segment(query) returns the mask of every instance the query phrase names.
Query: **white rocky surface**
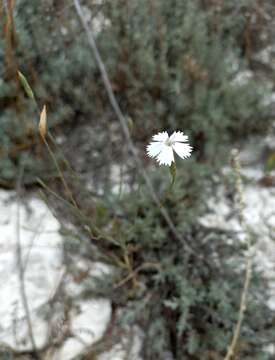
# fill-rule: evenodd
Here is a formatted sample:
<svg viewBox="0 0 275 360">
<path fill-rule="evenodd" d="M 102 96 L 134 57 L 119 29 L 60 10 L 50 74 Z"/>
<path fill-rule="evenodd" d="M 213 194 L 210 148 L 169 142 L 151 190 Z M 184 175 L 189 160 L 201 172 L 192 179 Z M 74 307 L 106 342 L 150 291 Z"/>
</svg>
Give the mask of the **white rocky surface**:
<svg viewBox="0 0 275 360">
<path fill-rule="evenodd" d="M 20 241 L 22 253 L 22 262 L 25 269 L 25 289 L 28 302 L 35 340 L 37 347 L 41 347 L 45 344 L 46 338 L 46 324 L 42 319 L 38 319 L 37 311 L 41 306 L 47 302 L 55 288 L 62 268 L 62 257 L 61 250 L 62 240 L 58 233 L 59 225 L 55 218 L 50 214 L 46 206 L 39 199 L 33 199 L 27 203 L 27 207 L 19 206 L 19 216 L 17 216 L 18 206 L 16 199 L 11 200 L 11 193 L 0 191 L 0 229 L 1 233 L 0 242 L 0 301 L 1 305 L 0 310 L 1 323 L 0 328 L 0 341 L 6 343 L 13 348 L 20 350 L 30 349 L 31 345 L 28 336 L 25 312 L 22 302 L 22 298 L 20 290 L 19 271 L 17 252 L 18 241 Z"/>
<path fill-rule="evenodd" d="M 72 319 L 70 325 L 71 332 L 74 337 L 67 338 L 61 347 L 54 354 L 52 358 L 54 360 L 66 360 L 73 359 L 77 355 L 82 353 L 85 348 L 90 346 L 101 338 L 103 335 L 109 322 L 111 315 L 111 309 L 109 301 L 105 299 L 97 300 L 82 301 L 74 305 L 78 305 L 78 310 L 71 313 Z"/>
<path fill-rule="evenodd" d="M 266 65 L 271 67 L 274 71 L 275 68 L 274 61 L 273 61 L 275 53 L 275 45 L 269 45 L 258 53 L 257 55 L 256 53 L 255 59 Z"/>
<path fill-rule="evenodd" d="M 121 360 L 125 359 L 130 360 L 143 360 L 139 355 L 142 347 L 142 339 L 144 335 L 138 327 L 133 327 L 135 328 L 129 329 L 129 336 L 122 339 L 121 342 L 116 345 L 109 351 L 102 353 L 98 358 L 98 360 Z"/>
<path fill-rule="evenodd" d="M 60 225 L 43 202 L 39 199 L 34 197 L 22 204 L 18 204 L 14 193 L 10 192 L 0 191 L 0 305 L 0 343 L 9 347 L 16 351 L 32 350 L 32 346 L 29 337 L 25 308 L 22 301 L 22 292 L 20 288 L 18 257 L 18 242 L 20 241 L 22 263 L 24 268 L 24 278 L 25 290 L 30 314 L 30 318 L 36 346 L 39 349 L 44 347 L 48 340 L 49 323 L 47 317 L 43 315 L 43 310 L 54 295 L 64 276 L 65 272 L 63 262 L 62 246 L 63 240 L 59 233 Z M 100 300 L 78 300 L 77 306 L 70 310 L 69 321 L 70 331 L 73 337 L 67 339 L 56 353 L 52 355 L 50 359 L 68 360 L 81 353 L 86 346 L 98 340 L 104 334 L 111 316 L 111 309 L 110 302 L 104 298 Z M 72 296 L 76 286 L 72 278 L 67 275 L 65 279 L 67 287 L 66 291 Z M 98 274 L 102 266 L 97 264 L 96 268 Z M 95 265 L 90 267 L 95 273 Z"/>
</svg>

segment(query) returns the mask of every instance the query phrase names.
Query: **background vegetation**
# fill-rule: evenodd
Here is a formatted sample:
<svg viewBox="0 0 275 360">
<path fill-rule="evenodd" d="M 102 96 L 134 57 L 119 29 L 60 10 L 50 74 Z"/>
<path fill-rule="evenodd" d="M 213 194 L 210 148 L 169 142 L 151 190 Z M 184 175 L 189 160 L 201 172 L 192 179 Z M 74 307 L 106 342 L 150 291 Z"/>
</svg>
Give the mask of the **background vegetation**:
<svg viewBox="0 0 275 360">
<path fill-rule="evenodd" d="M 146 0 L 82 1 L 87 17 L 96 34 L 97 44 L 107 69 L 115 95 L 127 119 L 133 139 L 156 192 L 169 212 L 178 231 L 194 250 L 195 256 L 187 251 L 185 243 L 174 237 L 160 215 L 159 210 L 152 201 L 129 152 L 122 132 L 109 104 L 98 68 L 87 44 L 86 34 L 82 31 L 72 4 L 65 1 L 16 0 L 1 3 L 0 78 L 0 140 L 0 185 L 5 188 L 14 188 L 17 179 L 19 165 L 24 158 L 25 170 L 24 182 L 27 188 L 36 189 L 40 179 L 66 199 L 58 174 L 37 133 L 38 110 L 24 92 L 18 79 L 17 70 L 25 74 L 36 96 L 39 108 L 46 102 L 49 116 L 48 123 L 61 151 L 54 150 L 78 205 L 78 210 L 47 193 L 47 199 L 61 219 L 70 220 L 79 227 L 80 240 L 68 237 L 68 257 L 73 249 L 82 252 L 87 242 L 97 245 L 94 252 L 86 256 L 103 260 L 115 266 L 114 277 L 98 289 L 88 282 L 85 296 L 108 295 L 112 300 L 114 310 L 124 308 L 123 315 L 117 316 L 113 337 L 127 324 L 138 324 L 145 332 L 143 359 L 167 359 L 169 354 L 175 359 L 220 359 L 225 353 L 236 322 L 240 293 L 244 276 L 240 266 L 243 262 L 242 248 L 238 241 L 229 242 L 235 235 L 222 230 L 205 228 L 198 220 L 207 210 L 207 200 L 216 193 L 221 166 L 228 164 L 228 151 L 236 142 L 254 134 L 266 133 L 271 125 L 272 111 L 265 101 L 273 86 L 268 67 L 261 65 L 254 55 L 271 40 L 264 12 L 272 8 L 267 0 L 263 9 L 258 1 Z M 165 195 L 169 182 L 167 169 L 157 168 L 145 155 L 145 146 L 152 134 L 165 129 L 186 131 L 195 149 L 192 159 L 179 163 L 176 185 L 171 193 Z M 265 291 L 255 275 L 253 282 L 247 315 L 237 356 L 242 359 L 269 359 L 263 348 L 272 336 L 272 319 L 265 305 Z M 122 184 L 122 191 L 113 192 L 116 181 Z M 68 170 L 63 155 L 70 160 L 73 171 Z M 130 275 L 130 280 L 118 287 L 114 285 Z M 233 190 L 230 178 L 227 184 L 230 194 Z M 99 244 L 95 239 L 100 232 L 102 240 Z M 121 177 L 114 176 L 117 168 Z"/>
</svg>

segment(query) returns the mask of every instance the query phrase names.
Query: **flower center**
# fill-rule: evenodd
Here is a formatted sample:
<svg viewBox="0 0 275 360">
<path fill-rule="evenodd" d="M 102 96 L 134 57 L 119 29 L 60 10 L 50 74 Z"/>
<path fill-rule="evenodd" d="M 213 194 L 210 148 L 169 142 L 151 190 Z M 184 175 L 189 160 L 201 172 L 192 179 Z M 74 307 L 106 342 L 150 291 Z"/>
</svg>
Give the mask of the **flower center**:
<svg viewBox="0 0 275 360">
<path fill-rule="evenodd" d="M 170 139 L 169 138 L 165 141 L 165 145 L 170 146 L 172 146 L 172 143 Z"/>
</svg>

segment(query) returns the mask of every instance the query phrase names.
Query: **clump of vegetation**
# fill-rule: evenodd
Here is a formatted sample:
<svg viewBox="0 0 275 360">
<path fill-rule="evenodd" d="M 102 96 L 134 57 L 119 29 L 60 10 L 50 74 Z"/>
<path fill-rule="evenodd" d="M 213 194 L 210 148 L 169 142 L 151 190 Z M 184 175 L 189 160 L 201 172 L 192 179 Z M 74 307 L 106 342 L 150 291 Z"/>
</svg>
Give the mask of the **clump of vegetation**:
<svg viewBox="0 0 275 360">
<path fill-rule="evenodd" d="M 147 140 L 151 133 L 163 129 L 189 129 L 200 157 L 212 162 L 218 158 L 216 149 L 221 147 L 228 141 L 252 132 L 265 130 L 269 123 L 268 110 L 261 105 L 267 89 L 267 81 L 261 73 L 242 82 L 233 81 L 238 74 L 251 68 L 247 55 L 249 42 L 250 17 L 258 15 L 253 1 L 247 0 L 222 4 L 218 2 L 206 3 L 200 0 L 192 1 L 150 1 L 128 2 L 118 0 L 92 4 L 88 3 L 85 11 L 91 20 L 99 15 L 105 19 L 97 36 L 97 41 L 119 102 L 132 124 L 132 133 L 137 141 Z M 110 165 L 114 148 L 121 153 L 121 137 L 116 132 L 117 144 L 114 140 L 108 148 L 111 134 L 104 136 L 106 128 L 112 134 L 114 121 L 96 64 L 87 47 L 85 35 L 79 28 L 74 8 L 61 1 L 57 3 L 49 0 L 43 2 L 20 0 L 9 11 L 3 6 L 2 36 L 0 51 L 1 62 L 0 71 L 2 79 L 1 100 L 4 110 L 1 114 L 0 131 L 2 141 L 1 150 L 1 181 L 8 183 L 15 177 L 18 160 L 24 152 L 31 150 L 29 156 L 31 160 L 25 171 L 30 182 L 35 182 L 38 174 L 46 176 L 50 162 L 40 162 L 41 154 L 37 148 L 36 127 L 38 116 L 31 102 L 26 99 L 18 83 L 17 68 L 27 75 L 41 105 L 47 104 L 51 119 L 49 126 L 58 134 L 65 134 L 70 137 L 70 128 L 89 123 L 100 135 L 91 139 L 94 145 L 91 150 L 102 152 L 102 147 L 108 149 L 104 157 L 104 164 Z"/>
<path fill-rule="evenodd" d="M 253 11 L 253 2 L 247 0 L 223 4 L 196 0 L 130 1 L 117 0 L 91 5 L 94 14 L 101 13 L 107 21 L 97 36 L 97 41 L 119 103 L 129 119 L 133 138 L 142 149 L 153 131 L 187 129 L 195 149 L 193 158 L 177 168 L 177 179 L 172 192 L 167 192 L 169 184 L 164 170 L 147 167 L 147 172 L 164 207 L 168 209 L 180 237 L 175 237 L 161 216 L 159 208 L 151 201 L 149 191 L 140 179 L 135 165 L 129 166 L 131 191 L 117 195 L 105 188 L 99 199 L 98 194 L 87 204 L 87 199 L 75 182 L 73 188 L 77 206 L 66 203 L 67 210 L 72 208 L 75 224 L 84 230 L 77 247 L 82 256 L 98 257 L 117 267 L 117 278 L 96 289 L 88 284 L 85 296 L 109 295 L 115 308 L 126 307 L 125 315 L 116 320 L 129 324 L 139 324 L 146 334 L 143 350 L 144 359 L 160 359 L 169 352 L 176 360 L 187 359 L 200 360 L 222 358 L 230 341 L 237 316 L 243 275 L 240 265 L 243 261 L 242 246 L 237 242 L 227 242 L 236 235 L 222 230 L 205 228 L 198 220 L 207 210 L 207 199 L 215 194 L 215 176 L 226 159 L 228 146 L 236 138 L 265 130 L 269 124 L 268 111 L 262 106 L 267 84 L 264 79 L 253 77 L 243 83 L 236 81 L 236 75 L 250 67 L 245 55 L 246 11 Z M 93 151 L 101 151 L 98 160 L 91 163 L 86 153 L 85 164 L 92 171 L 98 166 L 109 172 L 115 146 L 122 155 L 127 146 L 121 146 L 122 136 L 115 126 L 115 118 L 111 112 L 97 66 L 86 45 L 86 37 L 79 29 L 74 10 L 62 2 L 44 1 L 41 7 L 39 1 L 18 0 L 13 11 L 12 41 L 6 37 L 1 41 L 12 49 L 6 63 L 13 64 L 12 69 L 2 68 L 5 111 L 1 114 L 0 135 L 3 140 L 1 160 L 4 164 L 0 176 L 3 183 L 15 180 L 18 163 L 25 152 L 26 139 L 29 139 L 26 173 L 32 183 L 47 174 L 54 164 L 44 160 L 37 137 L 36 110 L 17 85 L 14 69 L 18 67 L 24 74 L 30 74 L 29 80 L 39 102 L 47 104 L 51 114 L 50 129 L 56 134 L 65 133 L 68 137 L 63 146 L 70 144 L 71 133 L 81 124 L 88 124 L 93 131 L 89 138 Z M 251 289 L 251 296 L 238 352 L 242 359 L 267 359 L 264 347 L 272 336 L 270 313 L 265 304 L 265 293 L 255 274 Z M 93 255 L 85 251 L 84 233 L 89 242 L 96 244 L 97 250 Z M 21 147 L 11 156 L 14 146 Z M 77 149 L 72 147 L 68 153 L 75 153 Z M 260 115 L 266 121 L 257 121 Z M 87 15 L 90 5 L 87 1 Z"/>
<path fill-rule="evenodd" d="M 153 205 L 145 186 L 119 199 L 114 199 L 118 215 L 112 221 L 110 232 L 120 244 L 112 249 L 112 257 L 120 259 L 119 276 L 114 285 L 106 284 L 105 290 L 112 300 L 114 309 L 127 306 L 123 316 L 116 319 L 117 326 L 138 324 L 143 330 L 145 334 L 142 354 L 144 359 L 165 358 L 164 354 L 170 353 L 174 359 L 219 359 L 223 357 L 231 340 L 238 316 L 239 305 L 244 279 L 244 247 L 233 232 L 215 228 L 206 228 L 197 219 L 207 211 L 205 205 L 209 192 L 201 193 L 201 179 L 194 177 L 191 182 L 186 173 L 197 165 L 185 163 L 178 171 L 177 180 L 172 192 L 167 196 L 163 184 L 167 183 L 167 175 L 160 175 L 160 170 L 156 170 L 152 179 L 159 194 L 163 199 L 163 205 L 167 207 L 178 231 L 182 236 L 182 242 L 170 232 L 159 213 L 159 209 Z M 258 272 L 254 269 L 252 285 L 250 290 L 248 307 L 236 355 L 244 359 L 268 359 L 263 347 L 272 339 L 273 334 L 270 310 L 266 304 L 266 293 Z M 112 335 L 116 334 L 115 327 Z M 189 245 L 193 251 L 189 252 Z"/>
</svg>

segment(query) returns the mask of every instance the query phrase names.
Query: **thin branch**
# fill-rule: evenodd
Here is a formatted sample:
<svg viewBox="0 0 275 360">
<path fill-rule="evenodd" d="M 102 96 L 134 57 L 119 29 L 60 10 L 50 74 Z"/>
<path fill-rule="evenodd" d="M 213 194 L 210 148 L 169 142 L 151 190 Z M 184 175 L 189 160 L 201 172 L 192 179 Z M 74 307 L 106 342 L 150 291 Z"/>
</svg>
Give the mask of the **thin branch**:
<svg viewBox="0 0 275 360">
<path fill-rule="evenodd" d="M 20 287 L 20 292 L 23 306 L 25 311 L 29 337 L 34 353 L 37 353 L 37 349 L 34 337 L 33 332 L 30 313 L 28 302 L 25 285 L 25 279 L 24 264 L 22 258 L 21 238 L 20 235 L 20 202 L 21 184 L 23 176 L 24 168 L 21 164 L 17 185 L 17 200 L 16 223 L 16 238 L 17 242 L 16 253 L 18 268 L 18 272 Z"/>
<path fill-rule="evenodd" d="M 75 211 L 75 215 L 78 216 L 78 217 L 84 226 L 86 225 L 88 228 L 86 226 L 85 228 L 91 236 L 92 236 L 94 240 L 98 240 L 101 238 L 105 238 L 103 239 L 107 240 L 115 245 L 120 247 L 120 246 L 119 242 L 114 239 L 114 238 L 98 228 L 95 224 L 93 224 L 90 218 L 89 218 L 84 214 L 82 212 L 78 207 L 76 207 L 67 200 L 62 198 L 45 184 L 42 180 L 38 179 L 38 181 L 43 188 L 47 191 L 53 196 L 59 200 L 64 203 L 73 210 Z"/>
<path fill-rule="evenodd" d="M 252 258 L 249 254 L 246 262 L 246 266 L 245 279 L 242 293 L 241 298 L 239 311 L 237 324 L 236 325 L 231 343 L 228 349 L 226 356 L 223 360 L 229 360 L 233 357 L 236 350 L 237 344 L 240 336 L 241 328 L 243 322 L 246 309 L 247 303 L 248 292 L 250 284 L 252 272 Z"/>
<path fill-rule="evenodd" d="M 131 272 L 128 276 L 121 280 L 119 283 L 115 284 L 114 289 L 116 289 L 123 286 L 126 283 L 134 277 L 141 271 L 145 269 L 149 269 L 160 270 L 161 268 L 162 267 L 158 264 L 154 263 L 144 263 Z"/>
<path fill-rule="evenodd" d="M 25 273 L 28 263 L 30 257 L 31 251 L 34 245 L 35 239 L 36 241 L 41 234 L 42 232 L 41 226 L 42 227 L 43 222 L 45 213 L 44 212 L 43 217 L 41 217 L 37 225 L 37 227 L 32 237 L 29 245 L 28 248 L 27 254 L 26 254 L 22 268 L 24 273 Z"/>
<path fill-rule="evenodd" d="M 70 199 L 70 200 L 76 209 L 78 209 L 78 206 L 68 185 L 63 174 L 61 169 L 59 165 L 55 155 L 51 149 L 47 141 L 43 136 L 43 141 L 52 159 L 57 170 L 63 185 L 66 193 Z"/>
<path fill-rule="evenodd" d="M 137 166 L 149 190 L 151 196 L 153 200 L 159 209 L 170 230 L 173 234 L 180 242 L 184 242 L 186 246 L 187 251 L 197 257 L 199 256 L 192 248 L 188 242 L 179 234 L 170 216 L 167 211 L 163 206 L 160 201 L 155 191 L 151 181 L 146 172 L 142 163 L 140 159 L 136 148 L 131 137 L 127 122 L 115 97 L 104 63 L 98 50 L 92 30 L 89 26 L 85 17 L 81 6 L 78 0 L 73 0 L 76 11 L 80 21 L 86 33 L 89 45 L 92 51 L 100 71 L 107 94 L 112 107 L 117 118 L 119 122 L 128 145 L 128 147 L 133 156 Z"/>
<path fill-rule="evenodd" d="M 247 305 L 247 301 L 249 289 L 250 284 L 252 275 L 252 260 L 251 247 L 252 249 L 251 237 L 245 221 L 244 214 L 244 210 L 245 204 L 244 204 L 242 184 L 240 163 L 238 151 L 234 150 L 232 153 L 233 157 L 233 168 L 235 172 L 236 180 L 236 188 L 237 202 L 239 214 L 240 224 L 246 235 L 246 243 L 247 251 L 245 267 L 245 276 L 243 288 L 241 296 L 238 317 L 237 323 L 234 331 L 233 336 L 231 343 L 228 348 L 227 353 L 224 360 L 231 360 L 235 353 L 240 335 L 246 309 Z"/>
</svg>

